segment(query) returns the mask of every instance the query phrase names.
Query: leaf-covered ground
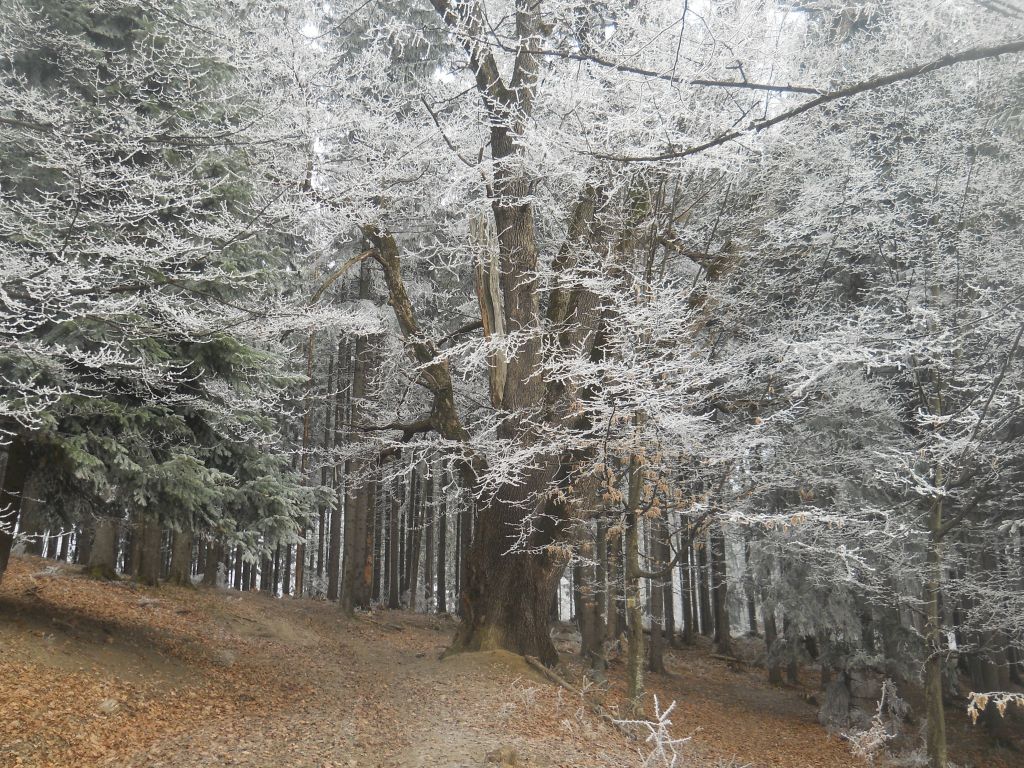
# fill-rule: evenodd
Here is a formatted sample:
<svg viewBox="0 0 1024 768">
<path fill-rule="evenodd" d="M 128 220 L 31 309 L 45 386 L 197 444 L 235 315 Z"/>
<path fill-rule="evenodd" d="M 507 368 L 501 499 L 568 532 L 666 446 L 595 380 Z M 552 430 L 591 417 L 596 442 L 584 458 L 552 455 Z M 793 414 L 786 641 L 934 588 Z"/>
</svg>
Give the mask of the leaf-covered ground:
<svg viewBox="0 0 1024 768">
<path fill-rule="evenodd" d="M 314 601 L 273 600 L 257 594 L 164 587 L 146 590 L 126 582 L 107 583 L 85 579 L 74 568 L 31 557 L 14 558 L 0 588 L 0 766 L 264 766 L 388 768 L 470 768 L 497 764 L 514 751 L 519 765 L 541 768 L 639 767 L 639 747 L 586 707 L 581 698 L 547 682 L 519 658 L 505 653 L 469 654 L 439 659 L 454 626 L 450 619 L 382 612 L 344 621 L 334 605 Z M 814 721 L 814 708 L 793 691 L 770 689 L 753 672 L 738 674 L 695 650 L 670 657 L 672 676 L 651 679 L 663 702 L 677 699 L 675 736 L 692 735 L 686 765 L 828 768 L 858 765 L 842 741 L 826 734 Z M 616 699 L 621 667 L 613 667 L 609 705 Z"/>
</svg>

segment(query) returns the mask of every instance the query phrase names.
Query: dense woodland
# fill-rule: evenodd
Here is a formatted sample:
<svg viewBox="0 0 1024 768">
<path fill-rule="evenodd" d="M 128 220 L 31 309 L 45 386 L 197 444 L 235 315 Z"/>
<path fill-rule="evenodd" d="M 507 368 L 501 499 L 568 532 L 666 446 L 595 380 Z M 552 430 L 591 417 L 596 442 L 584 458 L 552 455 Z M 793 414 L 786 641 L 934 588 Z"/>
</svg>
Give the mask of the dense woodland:
<svg viewBox="0 0 1024 768">
<path fill-rule="evenodd" d="M 0 579 L 12 550 L 79 563 L 94 576 L 266 592 L 274 597 L 333 600 L 347 614 L 377 606 L 460 616 L 449 652 L 502 648 L 556 664 L 552 625 L 573 620 L 594 680 L 603 681 L 609 654 L 625 654 L 632 711 L 650 711 L 643 678 L 663 670 L 664 649 L 706 635 L 724 658 L 744 633 L 764 641 L 765 675 L 780 685 L 801 666 L 820 666 L 823 722 L 886 742 L 913 690 L 930 767 L 948 765 L 943 709 L 955 709 L 1001 740 L 1024 679 L 1024 8 L 1009 0 L 796 0 L 422 1 L 4 0 L 0 10 Z"/>
</svg>

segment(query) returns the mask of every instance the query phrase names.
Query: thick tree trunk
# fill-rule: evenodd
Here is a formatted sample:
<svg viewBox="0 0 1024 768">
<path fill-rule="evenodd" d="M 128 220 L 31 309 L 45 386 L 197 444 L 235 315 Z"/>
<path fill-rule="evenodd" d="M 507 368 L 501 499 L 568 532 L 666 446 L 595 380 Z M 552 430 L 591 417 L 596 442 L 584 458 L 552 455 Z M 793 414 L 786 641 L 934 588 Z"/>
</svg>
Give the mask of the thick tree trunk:
<svg viewBox="0 0 1024 768">
<path fill-rule="evenodd" d="M 97 518 L 87 568 L 88 573 L 95 578 L 116 579 L 117 546 L 119 535 L 120 520 L 116 518 L 104 516 Z"/>
<path fill-rule="evenodd" d="M 502 649 L 525 655 L 535 656 L 547 665 L 555 665 L 558 657 L 550 638 L 551 597 L 558 584 L 565 565 L 563 557 L 552 553 L 545 545 L 553 540 L 553 519 L 547 515 L 540 517 L 527 546 L 540 554 L 507 553 L 514 542 L 515 525 L 524 519 L 523 505 L 532 503 L 541 485 L 535 475 L 533 481 L 502 489 L 490 504 L 479 509 L 475 535 L 466 555 L 466 570 L 461 597 L 462 619 L 450 652 Z"/>
<path fill-rule="evenodd" d="M 87 518 L 77 528 L 75 552 L 74 553 L 74 563 L 81 565 L 87 565 L 89 561 L 92 539 L 94 532 L 94 523 L 92 523 L 91 518 Z"/>
<path fill-rule="evenodd" d="M 192 570 L 192 552 L 193 538 L 191 529 L 184 528 L 175 532 L 172 546 L 170 570 L 168 579 L 170 583 L 182 586 L 192 586 L 191 574 Z"/>
<path fill-rule="evenodd" d="M 218 586 L 218 572 L 223 552 L 223 545 L 219 542 L 207 542 L 206 549 L 202 584 L 205 586 L 214 587 Z"/>
<path fill-rule="evenodd" d="M 14 538 L 14 532 L 18 522 L 23 493 L 28 473 L 30 456 L 28 442 L 20 435 L 16 435 L 8 449 L 2 484 L 0 484 L 0 582 L 7 568 Z"/>
<path fill-rule="evenodd" d="M 162 558 L 161 554 L 162 530 L 158 516 L 151 513 L 140 515 L 136 533 L 139 544 L 137 551 L 137 560 L 134 564 L 134 571 L 136 580 L 143 584 L 150 586 L 159 586 Z"/>
</svg>

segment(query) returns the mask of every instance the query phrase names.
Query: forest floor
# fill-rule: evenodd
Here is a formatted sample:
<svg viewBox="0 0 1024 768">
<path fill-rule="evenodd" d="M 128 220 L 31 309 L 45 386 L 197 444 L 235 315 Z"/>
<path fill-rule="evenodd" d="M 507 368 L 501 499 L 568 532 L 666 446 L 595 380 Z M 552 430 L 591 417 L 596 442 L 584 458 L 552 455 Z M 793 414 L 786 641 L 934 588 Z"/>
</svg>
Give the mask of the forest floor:
<svg viewBox="0 0 1024 768">
<path fill-rule="evenodd" d="M 581 696 L 551 684 L 517 656 L 499 652 L 439 658 L 455 627 L 452 619 L 383 611 L 344 620 L 333 603 L 271 599 L 255 593 L 169 587 L 148 590 L 126 582 L 98 582 L 79 576 L 78 568 L 31 557 L 14 557 L 0 587 L 0 766 L 133 766 L 144 767 L 241 766 L 312 768 L 470 768 L 514 765 L 537 768 L 641 767 L 643 739 L 632 741 L 595 714 Z M 860 765 L 840 738 L 827 735 L 815 721 L 815 709 L 798 690 L 769 688 L 755 671 L 735 671 L 697 649 L 668 654 L 670 676 L 653 676 L 650 682 L 663 704 L 676 700 L 674 736 L 693 738 L 684 745 L 684 765 L 696 768 L 845 768 Z M 621 664 L 611 667 L 612 687 L 603 697 L 607 707 L 620 696 Z M 570 662 L 561 669 L 571 682 L 578 671 Z M 1013 763 L 985 761 L 976 764 L 1002 768 Z"/>
</svg>

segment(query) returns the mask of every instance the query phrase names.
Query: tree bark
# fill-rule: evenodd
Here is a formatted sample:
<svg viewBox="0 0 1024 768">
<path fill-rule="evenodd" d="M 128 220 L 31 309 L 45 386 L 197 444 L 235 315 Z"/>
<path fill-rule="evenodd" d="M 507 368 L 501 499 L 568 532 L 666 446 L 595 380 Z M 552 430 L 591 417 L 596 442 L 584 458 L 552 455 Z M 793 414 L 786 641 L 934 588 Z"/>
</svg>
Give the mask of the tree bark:
<svg viewBox="0 0 1024 768">
<path fill-rule="evenodd" d="M 392 490 L 392 502 L 390 508 L 387 546 L 388 600 L 388 607 L 393 610 L 401 608 L 400 595 L 400 566 L 399 559 L 400 555 L 399 540 L 401 536 L 400 526 L 401 504 L 400 489 L 403 485 L 395 480 Z"/>
<path fill-rule="evenodd" d="M 650 643 L 647 663 L 649 671 L 657 673 L 665 673 L 664 656 L 665 639 L 664 634 L 664 590 L 660 580 L 664 577 L 657 577 L 649 580 L 649 596 L 651 620 L 650 625 Z M 667 527 L 662 517 L 651 518 L 648 534 L 648 553 L 652 571 L 659 572 L 669 564 L 665 549 L 665 537 L 667 533 Z"/>
<path fill-rule="evenodd" d="M 435 476 L 431 466 L 428 462 L 425 480 L 423 522 L 423 536 L 425 541 L 424 562 L 424 607 L 427 612 L 431 612 L 434 605 L 434 535 L 436 524 L 434 502 L 434 484 Z"/>
<path fill-rule="evenodd" d="M 186 527 L 174 533 L 169 576 L 169 582 L 180 586 L 192 586 L 191 574 L 192 568 L 192 552 L 193 538 L 192 531 Z"/>
<path fill-rule="evenodd" d="M 413 611 L 417 610 L 419 597 L 418 592 L 419 584 L 418 580 L 422 540 L 423 502 L 424 495 L 423 490 L 422 463 L 414 470 L 411 481 L 411 500 L 409 508 L 409 518 L 411 526 L 408 565 L 408 608 Z"/>
<path fill-rule="evenodd" d="M 768 680 L 771 685 L 782 685 L 782 669 L 776 658 L 777 650 L 776 645 L 778 638 L 777 622 L 775 614 L 775 605 L 763 599 L 762 606 L 766 655 L 766 662 L 768 669 Z"/>
<path fill-rule="evenodd" d="M 595 532 L 590 523 L 581 522 L 577 523 L 580 532 L 577 543 L 581 564 L 576 567 L 574 580 L 577 604 L 577 619 L 581 636 L 581 656 L 588 665 L 594 678 L 603 682 L 607 665 L 604 652 L 604 636 L 601 617 L 600 581 L 598 577 L 595 559 Z"/>
<path fill-rule="evenodd" d="M 101 516 L 96 520 L 95 531 L 91 547 L 87 570 L 90 575 L 96 578 L 111 579 L 116 579 L 117 546 L 119 534 L 120 519 L 106 516 Z"/>
<path fill-rule="evenodd" d="M 698 599 L 698 605 L 700 613 L 699 620 L 700 633 L 705 636 L 712 636 L 714 629 L 709 584 L 710 576 L 708 560 L 707 532 L 700 532 L 699 539 L 694 542 L 696 557 L 696 572 Z"/>
<path fill-rule="evenodd" d="M 714 640 L 716 649 L 719 654 L 730 656 L 732 652 L 730 619 L 727 600 L 727 574 L 724 532 L 720 523 L 716 521 L 711 532 L 711 562 L 713 582 Z"/>
<path fill-rule="evenodd" d="M 203 587 L 217 587 L 217 573 L 220 568 L 220 562 L 224 556 L 224 546 L 219 542 L 211 542 L 206 545 L 206 559 L 205 566 L 203 570 Z"/>
<path fill-rule="evenodd" d="M 692 644 L 695 633 L 696 615 L 692 586 L 692 567 L 691 563 L 692 555 L 692 549 L 691 545 L 692 535 L 691 526 L 688 519 L 680 527 L 679 539 L 680 557 L 679 563 L 682 604 L 682 619 L 683 625 L 682 638 L 683 644 Z"/>
<path fill-rule="evenodd" d="M 291 594 L 292 568 L 292 548 L 290 544 L 284 544 L 284 563 L 282 587 L 282 595 L 287 596 Z M 296 560 L 297 567 L 302 560 Z M 298 545 L 300 549 L 301 552 L 301 545 Z"/>
<path fill-rule="evenodd" d="M 447 596 L 447 530 L 448 526 L 447 503 L 447 495 L 442 484 L 442 491 L 439 495 L 439 501 L 440 507 L 437 522 L 437 572 L 437 613 L 442 614 L 448 613 Z"/>
<path fill-rule="evenodd" d="M 237 545 L 234 552 L 233 573 L 233 582 L 232 586 L 237 590 L 242 591 L 243 550 L 241 545 Z"/>
<path fill-rule="evenodd" d="M 22 501 L 22 497 L 28 473 L 30 457 L 28 441 L 20 434 L 15 436 L 8 449 L 2 484 L 0 484 L 0 583 L 7 568 L 14 539 L 14 532 L 18 522 Z"/>
<path fill-rule="evenodd" d="M 748 626 L 749 636 L 754 637 L 759 636 L 753 572 L 752 574 L 750 563 L 750 546 L 749 533 L 744 537 L 744 557 L 745 561 L 744 578 L 744 590 L 746 602 Z"/>
<path fill-rule="evenodd" d="M 625 520 L 626 533 L 625 552 L 625 590 L 629 637 L 627 659 L 627 708 L 632 718 L 643 715 L 643 701 L 644 685 L 643 674 L 644 640 L 640 586 L 638 511 L 641 497 L 641 465 L 639 457 L 635 455 L 630 458 L 629 471 L 629 487 Z"/>
<path fill-rule="evenodd" d="M 929 526 L 926 548 L 926 579 L 924 587 L 924 597 L 926 616 L 925 636 L 927 657 L 925 663 L 925 712 L 927 720 L 926 749 L 930 768 L 947 768 L 948 763 L 943 695 L 942 671 L 943 655 L 941 604 L 942 559 L 941 542 L 943 523 L 943 500 L 940 495 L 934 499 L 929 519 Z M 943 481 L 941 467 L 937 467 L 935 485 L 941 488 Z"/>
<path fill-rule="evenodd" d="M 136 534 L 139 542 L 137 553 L 137 560 L 134 564 L 134 571 L 136 580 L 143 584 L 150 586 L 158 586 L 160 577 L 162 559 L 161 555 L 162 533 L 159 517 L 152 513 L 143 513 L 138 521 Z"/>
</svg>

